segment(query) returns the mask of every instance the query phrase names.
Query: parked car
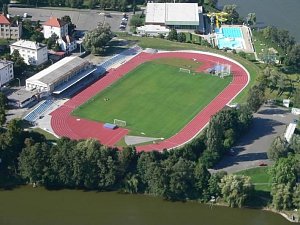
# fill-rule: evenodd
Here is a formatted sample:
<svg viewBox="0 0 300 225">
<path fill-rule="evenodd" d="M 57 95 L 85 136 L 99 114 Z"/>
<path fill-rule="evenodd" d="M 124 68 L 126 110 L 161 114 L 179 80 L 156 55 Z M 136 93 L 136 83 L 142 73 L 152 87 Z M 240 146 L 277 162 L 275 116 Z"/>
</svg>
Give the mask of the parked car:
<svg viewBox="0 0 300 225">
<path fill-rule="evenodd" d="M 262 161 L 260 163 L 259 161 L 259 166 L 267 166 L 267 163 L 266 163 Z"/>
</svg>

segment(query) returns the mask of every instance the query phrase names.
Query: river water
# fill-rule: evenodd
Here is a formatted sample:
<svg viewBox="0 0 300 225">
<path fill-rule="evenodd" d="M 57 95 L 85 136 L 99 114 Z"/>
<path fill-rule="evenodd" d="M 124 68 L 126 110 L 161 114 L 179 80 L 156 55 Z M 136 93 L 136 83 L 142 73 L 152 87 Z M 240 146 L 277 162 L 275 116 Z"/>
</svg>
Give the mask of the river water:
<svg viewBox="0 0 300 225">
<path fill-rule="evenodd" d="M 300 0 L 218 0 L 218 5 L 222 10 L 223 5 L 230 4 L 236 4 L 238 7 L 238 11 L 241 16 L 246 17 L 249 12 L 255 12 L 257 17 L 257 26 L 264 27 L 269 25 L 276 26 L 280 28 L 288 30 L 292 36 L 294 36 L 299 43 L 300 41 L 300 27 L 299 23 L 300 17 Z"/>
<path fill-rule="evenodd" d="M 48 191 L 42 188 L 33 188 L 28 186 L 14 189 L 10 191 L 0 191 L 0 225 L 97 225 L 184 225 L 287 225 L 292 224 L 281 216 L 273 213 L 259 210 L 247 209 L 234 209 L 230 208 L 205 205 L 193 202 L 186 203 L 178 202 L 169 202 L 161 199 L 143 195 L 132 195 L 120 194 L 113 192 L 108 193 L 86 192 L 78 190 L 70 190 Z"/>
</svg>

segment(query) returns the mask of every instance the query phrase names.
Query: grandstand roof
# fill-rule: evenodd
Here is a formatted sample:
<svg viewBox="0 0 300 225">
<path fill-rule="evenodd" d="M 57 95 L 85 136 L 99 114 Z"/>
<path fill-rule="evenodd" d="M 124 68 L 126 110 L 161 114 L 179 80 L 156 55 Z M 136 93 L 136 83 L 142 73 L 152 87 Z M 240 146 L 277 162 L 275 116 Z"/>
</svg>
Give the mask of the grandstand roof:
<svg viewBox="0 0 300 225">
<path fill-rule="evenodd" d="M 26 82 L 38 83 L 48 85 L 50 85 L 56 82 L 69 74 L 71 74 L 74 70 L 75 69 L 82 67 L 88 63 L 88 61 L 76 56 L 69 56 L 71 57 L 66 57 L 47 68 L 43 70 L 31 77 L 26 80 Z"/>
<path fill-rule="evenodd" d="M 198 7 L 198 3 L 147 3 L 146 14 L 146 21 L 145 19 L 146 24 L 156 24 L 177 25 L 199 25 L 199 13 L 202 13 L 202 6 Z"/>
</svg>

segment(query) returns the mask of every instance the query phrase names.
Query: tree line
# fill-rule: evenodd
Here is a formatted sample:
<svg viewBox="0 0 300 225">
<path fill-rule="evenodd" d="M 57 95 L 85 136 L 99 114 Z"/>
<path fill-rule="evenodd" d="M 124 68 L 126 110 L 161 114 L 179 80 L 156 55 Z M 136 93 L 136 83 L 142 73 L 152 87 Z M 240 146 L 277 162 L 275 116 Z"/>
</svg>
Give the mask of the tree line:
<svg viewBox="0 0 300 225">
<path fill-rule="evenodd" d="M 133 147 L 127 147 L 122 150 L 101 145 L 98 141 L 90 139 L 77 141 L 66 138 L 59 139 L 55 145 L 45 140 L 44 136 L 37 133 L 23 130 L 21 120 L 11 120 L 0 132 L 0 185 L 7 185 L 13 180 L 22 183 L 34 183 L 42 185 L 48 188 L 77 188 L 102 191 L 119 190 L 130 193 L 145 193 L 162 197 L 169 200 L 180 200 L 195 199 L 205 202 L 215 198 L 224 198 L 229 205 L 234 207 L 243 205 L 247 199 L 253 187 L 250 181 L 247 177 L 231 175 L 221 172 L 214 174 L 210 174 L 207 168 L 213 166 L 229 149 L 243 131 L 249 127 L 252 118 L 251 110 L 243 107 L 239 110 L 230 108 L 222 110 L 213 117 L 210 125 L 200 136 L 182 148 L 159 152 L 143 152 L 137 153 Z M 238 192 L 230 185 L 233 180 L 240 187 Z"/>
<path fill-rule="evenodd" d="M 296 70 L 299 70 L 300 66 L 300 44 L 296 42 L 294 37 L 290 35 L 289 31 L 270 26 L 261 30 L 259 33 L 261 35 L 267 40 L 274 44 L 274 45 L 280 49 L 281 53 L 280 57 L 280 61 L 284 63 L 287 66 L 291 67 Z"/>
<path fill-rule="evenodd" d="M 274 164 L 270 169 L 271 181 L 272 185 L 271 189 L 272 203 L 275 208 L 279 210 L 287 210 L 300 209 L 300 183 L 299 185 L 300 177 L 300 135 L 294 134 L 289 144 L 283 137 L 279 136 L 275 138 L 268 152 L 268 157 L 276 162 Z"/>
<path fill-rule="evenodd" d="M 96 8 L 111 10 L 125 11 L 137 9 L 136 8 L 137 5 L 146 5 L 147 1 L 145 0 L 90 0 L 86 1 L 82 0 L 42 0 L 38 1 L 34 0 L 19 0 L 19 3 L 26 5 L 43 6 L 69 7 L 76 8 L 88 8 L 92 9 L 98 7 Z M 178 0 L 175 2 L 182 3 L 197 3 L 200 5 L 206 4 L 215 7 L 217 3 L 217 0 Z M 163 3 L 168 2 L 172 3 L 175 1 L 171 0 L 156 0 L 152 2 L 161 2 Z M 4 1 L 4 3 L 8 4 L 9 2 L 8 1 Z M 1 2 L 0 3 L 0 7 L 2 7 Z"/>
</svg>

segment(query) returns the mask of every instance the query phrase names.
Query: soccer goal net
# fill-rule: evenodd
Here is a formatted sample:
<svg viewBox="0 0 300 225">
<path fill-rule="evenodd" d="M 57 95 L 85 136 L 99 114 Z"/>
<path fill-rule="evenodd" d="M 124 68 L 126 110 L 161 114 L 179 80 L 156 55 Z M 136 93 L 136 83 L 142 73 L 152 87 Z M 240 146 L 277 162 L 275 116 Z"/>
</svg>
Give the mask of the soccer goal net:
<svg viewBox="0 0 300 225">
<path fill-rule="evenodd" d="M 118 126 L 119 127 L 126 127 L 126 121 L 117 119 L 114 119 L 114 124 Z"/>
<path fill-rule="evenodd" d="M 182 72 L 189 73 L 190 75 L 191 71 L 190 69 L 180 68 L 179 67 L 179 72 Z"/>
</svg>

